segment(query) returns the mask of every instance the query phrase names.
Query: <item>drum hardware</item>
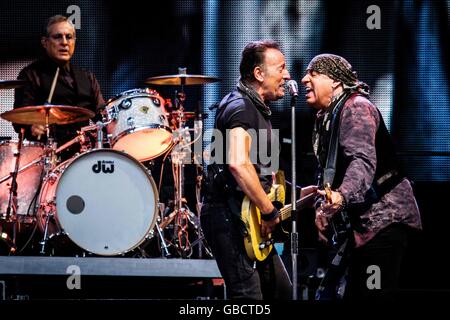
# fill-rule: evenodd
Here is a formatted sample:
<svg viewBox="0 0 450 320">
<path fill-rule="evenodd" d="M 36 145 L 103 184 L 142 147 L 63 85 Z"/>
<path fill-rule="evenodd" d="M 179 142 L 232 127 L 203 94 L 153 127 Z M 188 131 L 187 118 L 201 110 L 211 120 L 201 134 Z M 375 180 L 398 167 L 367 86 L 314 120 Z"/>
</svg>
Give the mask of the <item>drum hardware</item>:
<svg viewBox="0 0 450 320">
<path fill-rule="evenodd" d="M 204 241 L 204 237 L 200 224 L 200 219 L 188 208 L 186 199 L 184 197 L 184 167 L 185 163 L 192 163 L 190 146 L 202 137 L 201 128 L 198 124 L 194 125 L 194 129 L 190 129 L 186 125 L 187 118 L 184 114 L 184 108 L 182 107 L 177 111 L 179 123 L 178 128 L 175 132 L 174 145 L 171 155 L 175 186 L 175 206 L 174 210 L 163 223 L 164 227 L 173 220 L 175 219 L 174 230 L 174 234 L 177 238 L 179 252 L 182 257 L 191 257 L 193 248 L 197 244 L 199 247 L 199 256 L 201 259 L 202 253 L 202 248 L 205 248 L 205 252 L 212 258 L 212 254 Z M 191 225 L 196 233 L 197 239 L 190 243 L 188 229 Z M 190 131 L 194 131 L 194 139 L 192 142 Z M 199 209 L 199 203 L 195 206 Z"/>
<path fill-rule="evenodd" d="M 165 239 L 163 232 L 164 227 L 160 227 L 162 226 L 158 223 L 156 223 L 156 229 L 158 233 L 159 238 L 161 242 L 161 248 L 163 256 L 163 257 L 168 258 L 172 257 L 171 256 L 171 254 L 168 249 L 169 247 Z M 160 217 L 162 216 L 163 218 L 164 214 L 164 206 L 161 202 L 159 205 L 159 209 Z"/>
<path fill-rule="evenodd" d="M 13 172 L 11 172 L 11 179 L 9 196 L 7 209 L 6 214 L 4 218 L 8 221 L 12 221 L 12 233 L 13 233 L 11 242 L 12 244 L 10 248 L 11 252 L 15 252 L 16 250 L 17 223 L 17 218 L 16 218 L 18 206 L 17 195 L 18 184 L 17 181 L 17 176 L 19 169 L 20 158 L 23 140 L 25 130 L 22 128 L 21 132 L 19 136 L 19 139 L 17 147 L 17 151 L 13 153 L 15 159 L 14 168 Z"/>
<path fill-rule="evenodd" d="M 0 142 L 0 175 L 4 176 L 0 180 L 0 209 L 1 217 L 0 221 L 3 225 L 3 238 L 9 246 L 9 254 L 16 254 L 22 252 L 31 240 L 33 233 L 24 245 L 22 240 L 26 240 L 24 231 L 28 231 L 30 226 L 34 223 L 34 208 L 35 198 L 39 190 L 42 177 L 43 167 L 42 155 L 43 149 L 42 143 L 22 141 L 21 146 L 19 151 L 19 142 L 7 140 Z M 8 209 L 12 193 L 16 194 L 12 202 L 14 205 Z M 16 159 L 20 165 L 16 172 L 12 167 L 16 168 Z M 17 180 L 14 184 L 13 180 L 14 175 Z M 20 245 L 21 250 L 17 250 Z"/>
<path fill-rule="evenodd" d="M 43 236 L 42 240 L 39 243 L 41 247 L 40 253 L 41 255 L 45 255 L 46 251 L 46 244 L 49 238 L 49 231 L 48 233 L 50 217 L 53 217 L 55 209 L 55 202 L 53 201 L 48 201 L 47 203 L 40 206 L 41 210 L 45 210 L 45 220 Z"/>
<path fill-rule="evenodd" d="M 174 178 L 175 200 L 175 205 L 174 209 L 163 221 L 159 226 L 164 230 L 174 219 L 174 237 L 177 237 L 178 244 L 178 248 L 182 257 L 189 257 L 192 253 L 192 248 L 197 244 L 199 249 L 199 256 L 201 259 L 202 253 L 202 246 L 206 248 L 205 252 L 212 258 L 212 254 L 204 240 L 203 234 L 200 224 L 200 203 L 201 169 L 196 161 L 197 169 L 197 174 L 200 174 L 196 179 L 196 207 L 198 211 L 198 217 L 187 207 L 184 196 L 184 167 L 185 163 L 192 163 L 190 146 L 196 142 L 199 138 L 202 138 L 203 128 L 201 113 L 189 112 L 184 110 L 186 95 L 184 92 L 184 85 L 197 85 L 210 83 L 220 81 L 220 79 L 213 77 L 198 75 L 188 75 L 186 68 L 178 68 L 178 74 L 148 78 L 145 82 L 147 84 L 180 86 L 181 90 L 175 92 L 174 110 L 169 113 L 170 122 L 174 125 L 174 136 L 173 141 L 174 145 L 171 152 L 172 167 Z M 186 125 L 186 121 L 190 119 L 197 119 L 194 122 L 194 140 L 191 141 L 191 130 Z M 196 233 L 197 239 L 191 243 L 189 242 L 188 229 L 191 225 Z"/>
<path fill-rule="evenodd" d="M 0 80 L 0 89 L 13 89 L 22 87 L 28 83 L 27 81 L 23 80 Z"/>
</svg>

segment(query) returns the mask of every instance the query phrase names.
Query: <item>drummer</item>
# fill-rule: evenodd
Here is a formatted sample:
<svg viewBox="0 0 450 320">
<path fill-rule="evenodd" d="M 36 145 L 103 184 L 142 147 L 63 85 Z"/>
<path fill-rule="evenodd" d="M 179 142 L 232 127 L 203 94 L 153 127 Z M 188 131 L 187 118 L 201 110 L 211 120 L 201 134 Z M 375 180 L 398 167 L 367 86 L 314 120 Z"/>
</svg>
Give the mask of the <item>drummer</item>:
<svg viewBox="0 0 450 320">
<path fill-rule="evenodd" d="M 50 104 L 74 106 L 86 108 L 95 112 L 105 104 L 98 81 L 91 72 L 77 67 L 70 62 L 75 50 L 76 34 L 75 27 L 67 17 L 60 15 L 49 17 L 41 42 L 46 55 L 22 69 L 17 78 L 28 82 L 25 86 L 15 91 L 15 99 L 14 108 L 42 105 L 47 102 L 57 67 L 61 68 Z M 80 127 L 90 124 L 87 121 L 64 125 L 54 125 L 53 136 L 59 146 L 75 137 Z M 16 132 L 20 132 L 21 127 L 25 127 L 25 138 L 28 140 L 45 142 L 45 126 L 38 124 L 24 126 L 16 124 L 14 126 Z M 69 158 L 80 149 L 80 145 L 74 145 L 60 154 L 62 160 Z"/>
</svg>

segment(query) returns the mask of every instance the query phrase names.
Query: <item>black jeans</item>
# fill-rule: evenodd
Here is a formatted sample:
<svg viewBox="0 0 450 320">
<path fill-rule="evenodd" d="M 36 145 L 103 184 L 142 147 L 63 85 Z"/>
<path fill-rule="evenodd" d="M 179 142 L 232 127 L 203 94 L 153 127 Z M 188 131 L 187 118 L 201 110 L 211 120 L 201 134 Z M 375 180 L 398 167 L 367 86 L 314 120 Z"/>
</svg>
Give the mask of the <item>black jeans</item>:
<svg viewBox="0 0 450 320">
<path fill-rule="evenodd" d="M 408 237 L 407 226 L 399 224 L 392 224 L 379 232 L 377 235 L 366 244 L 361 247 L 353 249 L 350 259 L 348 274 L 348 279 L 344 299 L 352 301 L 357 300 L 374 300 L 391 301 L 395 300 L 397 294 L 402 261 L 406 252 Z M 380 277 L 379 288 L 375 285 L 377 284 L 376 277 L 379 271 Z"/>
<path fill-rule="evenodd" d="M 274 248 L 268 258 L 262 262 L 255 262 L 250 260 L 245 252 L 243 233 L 243 222 L 224 204 L 203 204 L 201 216 L 201 224 L 207 241 L 211 248 L 217 262 L 218 266 L 226 285 L 228 298 L 233 299 L 291 299 L 291 294 L 292 286 L 288 275 L 283 263 Z"/>
</svg>

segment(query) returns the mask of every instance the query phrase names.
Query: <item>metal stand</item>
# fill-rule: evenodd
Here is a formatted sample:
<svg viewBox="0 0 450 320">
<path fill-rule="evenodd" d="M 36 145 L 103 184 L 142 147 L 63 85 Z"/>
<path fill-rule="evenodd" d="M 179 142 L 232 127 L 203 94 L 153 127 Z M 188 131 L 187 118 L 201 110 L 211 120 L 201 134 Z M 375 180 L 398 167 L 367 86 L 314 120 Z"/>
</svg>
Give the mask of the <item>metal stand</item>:
<svg viewBox="0 0 450 320">
<path fill-rule="evenodd" d="M 50 173 L 56 166 L 56 142 L 54 142 L 50 135 L 49 116 L 49 108 L 46 111 L 46 125 L 45 123 L 47 141 L 45 146 L 44 165 L 44 170 L 43 177 L 44 181 L 50 177 Z M 51 207 L 46 214 L 46 218 L 45 222 L 44 233 L 42 240 L 39 243 L 41 246 L 40 254 L 43 255 L 45 254 L 46 246 L 48 239 L 48 227 L 50 219 L 55 213 L 55 203 L 45 204 L 45 206 L 49 206 Z M 38 204 L 41 206 L 43 204 Z"/>
<path fill-rule="evenodd" d="M 171 254 L 168 249 L 169 247 L 164 237 L 163 227 L 161 227 L 162 224 L 157 223 L 156 225 L 156 229 L 158 233 L 159 238 L 161 242 L 160 246 L 161 248 L 161 252 L 164 258 L 170 258 L 171 256 Z M 164 212 L 165 212 L 163 203 L 158 204 L 161 220 L 161 222 L 164 218 Z"/>
<path fill-rule="evenodd" d="M 6 221 L 12 221 L 12 237 L 11 241 L 13 246 L 10 249 L 11 254 L 16 251 L 17 224 L 17 209 L 18 204 L 17 197 L 17 190 L 18 186 L 17 181 L 17 177 L 19 170 L 20 158 L 24 135 L 24 129 L 22 129 L 19 138 L 17 150 L 14 154 L 15 159 L 15 163 L 13 172 L 11 172 L 11 178 L 10 192 L 8 201 L 8 205 L 6 213 Z"/>
<path fill-rule="evenodd" d="M 178 108 L 178 128 L 176 132 L 175 146 L 172 152 L 172 164 L 174 176 L 175 188 L 175 203 L 176 221 L 174 231 L 177 238 L 181 256 L 184 257 L 190 257 L 192 254 L 192 249 L 195 245 L 199 245 L 199 257 L 202 257 L 203 247 L 210 258 L 212 253 L 204 242 L 204 238 L 200 224 L 199 207 L 197 204 L 198 216 L 191 212 L 187 206 L 184 196 L 184 163 L 191 163 L 191 152 L 190 150 L 191 140 L 189 128 L 185 126 L 186 117 L 185 117 L 183 104 L 185 100 L 185 96 L 183 90 L 177 95 L 182 98 L 178 100 L 177 104 Z M 197 236 L 196 240 L 190 243 L 188 232 L 188 226 L 193 226 Z M 201 182 L 201 178 L 197 177 L 196 186 L 198 193 Z"/>
<path fill-rule="evenodd" d="M 295 108 L 296 100 L 298 96 L 298 88 L 297 84 L 293 79 L 288 82 L 289 93 L 291 94 L 291 100 L 290 104 L 291 110 L 291 152 L 292 160 L 291 164 L 292 176 L 291 195 L 292 211 L 291 215 L 292 219 L 291 242 L 292 271 L 292 286 L 293 284 L 292 299 L 297 300 L 298 293 L 297 292 L 297 288 L 298 276 L 297 272 L 298 268 L 298 263 L 297 259 L 298 255 L 298 241 L 297 224 L 296 183 L 296 120 L 295 122 L 296 115 Z"/>
</svg>

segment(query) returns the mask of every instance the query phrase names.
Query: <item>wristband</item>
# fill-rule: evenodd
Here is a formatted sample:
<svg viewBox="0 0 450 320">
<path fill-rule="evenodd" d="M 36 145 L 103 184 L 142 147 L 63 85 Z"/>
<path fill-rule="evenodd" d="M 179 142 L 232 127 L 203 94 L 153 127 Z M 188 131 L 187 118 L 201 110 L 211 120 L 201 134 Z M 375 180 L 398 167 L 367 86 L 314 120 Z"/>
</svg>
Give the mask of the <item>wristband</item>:
<svg viewBox="0 0 450 320">
<path fill-rule="evenodd" d="M 262 214 L 261 212 L 261 219 L 265 221 L 269 221 L 273 220 L 279 216 L 279 212 L 278 209 L 274 208 L 271 213 L 266 214 Z"/>
</svg>

